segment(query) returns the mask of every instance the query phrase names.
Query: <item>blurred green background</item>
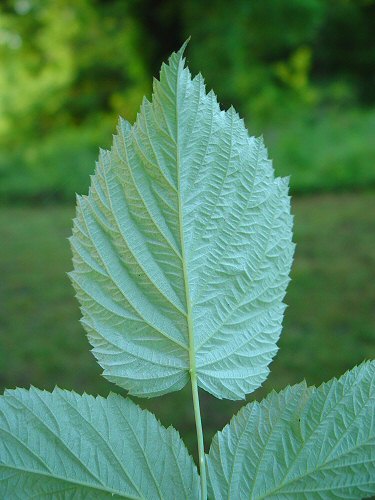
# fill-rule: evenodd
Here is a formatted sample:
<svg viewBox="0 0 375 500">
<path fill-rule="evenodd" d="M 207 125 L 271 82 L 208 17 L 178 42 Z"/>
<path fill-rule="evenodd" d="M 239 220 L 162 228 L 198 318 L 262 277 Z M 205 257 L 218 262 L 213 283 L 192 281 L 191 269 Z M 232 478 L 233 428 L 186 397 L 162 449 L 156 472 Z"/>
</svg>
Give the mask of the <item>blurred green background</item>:
<svg viewBox="0 0 375 500">
<path fill-rule="evenodd" d="M 375 355 L 375 1 L 366 0 L 235 0 L 227 1 L 86 0 L 3 0 L 0 4 L 0 355 L 0 388 L 33 385 L 47 389 L 57 386 L 104 395 L 117 388 L 103 379 L 78 320 L 80 315 L 66 272 L 72 268 L 68 239 L 74 210 L 74 192 L 86 193 L 99 146 L 109 147 L 119 113 L 133 122 L 143 95 L 150 96 L 152 77 L 157 75 L 161 63 L 191 35 L 186 57 L 193 73 L 201 71 L 225 108 L 233 104 L 244 118 L 251 134 L 263 134 L 278 175 L 290 175 L 295 223 L 296 259 L 286 299 L 288 306 L 279 353 L 271 366 L 271 376 L 252 398 L 260 398 L 273 387 L 278 389 L 306 378 L 309 384 L 317 384 Z M 156 412 L 164 424 L 174 423 L 194 450 L 194 425 L 188 388 L 180 393 L 140 403 Z M 207 440 L 240 407 L 238 403 L 218 401 L 202 393 L 203 418 Z"/>
</svg>

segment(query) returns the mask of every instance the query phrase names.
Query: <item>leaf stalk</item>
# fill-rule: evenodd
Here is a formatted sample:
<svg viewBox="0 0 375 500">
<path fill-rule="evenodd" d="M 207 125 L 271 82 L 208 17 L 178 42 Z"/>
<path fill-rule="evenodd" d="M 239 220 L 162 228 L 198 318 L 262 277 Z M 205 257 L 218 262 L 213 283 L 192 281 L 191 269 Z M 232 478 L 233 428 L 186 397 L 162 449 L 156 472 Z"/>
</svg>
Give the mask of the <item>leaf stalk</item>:
<svg viewBox="0 0 375 500">
<path fill-rule="evenodd" d="M 201 492 L 201 496 L 202 500 L 207 500 L 207 491 L 206 468 L 205 458 L 204 443 L 203 432 L 201 418 L 200 406 L 198 388 L 196 370 L 192 369 L 190 371 L 192 391 L 193 402 L 195 422 L 196 426 L 197 442 L 198 446 L 199 468 L 200 474 Z"/>
</svg>

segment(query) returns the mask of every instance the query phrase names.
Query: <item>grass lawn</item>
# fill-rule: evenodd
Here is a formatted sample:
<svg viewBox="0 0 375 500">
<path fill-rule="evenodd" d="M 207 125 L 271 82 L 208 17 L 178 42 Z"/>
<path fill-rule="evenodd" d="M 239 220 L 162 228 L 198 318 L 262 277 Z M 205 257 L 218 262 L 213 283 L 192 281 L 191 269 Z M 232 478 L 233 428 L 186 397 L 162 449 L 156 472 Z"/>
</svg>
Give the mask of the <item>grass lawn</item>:
<svg viewBox="0 0 375 500">
<path fill-rule="evenodd" d="M 296 258 L 286 300 L 288 305 L 278 354 L 271 366 L 271 375 L 262 388 L 254 396 L 259 399 L 272 388 L 278 389 L 306 378 L 309 384 L 317 384 L 341 373 L 366 358 L 375 358 L 375 193 L 366 193 L 312 196 L 294 199 Z M 74 212 L 72 208 L 47 206 L 35 208 L 0 208 L 0 274 L 0 388 L 31 385 L 51 390 L 55 385 L 80 392 L 107 394 L 111 390 L 122 392 L 101 377 L 99 368 L 89 350 L 89 345 L 79 322 L 80 312 L 66 272 L 72 268 L 68 238 Z M 190 447 L 194 446 L 194 426 L 189 389 L 149 401 L 142 401 L 142 405 L 155 411 L 164 424 L 173 424 L 181 431 Z M 217 400 L 203 393 L 202 398 L 203 421 L 208 440 L 214 431 L 226 423 L 241 404 Z"/>
</svg>

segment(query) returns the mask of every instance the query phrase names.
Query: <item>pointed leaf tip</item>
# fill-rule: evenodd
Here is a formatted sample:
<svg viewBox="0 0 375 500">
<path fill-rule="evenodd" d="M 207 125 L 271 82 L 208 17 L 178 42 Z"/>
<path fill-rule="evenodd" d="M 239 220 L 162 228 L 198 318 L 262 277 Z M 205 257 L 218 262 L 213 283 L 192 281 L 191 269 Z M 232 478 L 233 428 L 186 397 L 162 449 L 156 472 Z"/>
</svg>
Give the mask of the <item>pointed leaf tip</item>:
<svg viewBox="0 0 375 500">
<path fill-rule="evenodd" d="M 191 36 L 189 36 L 184 42 L 181 47 L 178 51 L 177 53 L 182 55 L 184 54 L 185 50 L 191 39 Z"/>
</svg>

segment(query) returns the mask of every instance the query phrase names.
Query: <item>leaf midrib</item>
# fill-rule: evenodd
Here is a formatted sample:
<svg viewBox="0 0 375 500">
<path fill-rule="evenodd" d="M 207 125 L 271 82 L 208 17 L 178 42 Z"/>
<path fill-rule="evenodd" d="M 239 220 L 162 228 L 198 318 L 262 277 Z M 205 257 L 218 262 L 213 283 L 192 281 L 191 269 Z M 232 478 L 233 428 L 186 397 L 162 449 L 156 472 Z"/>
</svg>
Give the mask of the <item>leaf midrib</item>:
<svg viewBox="0 0 375 500">
<path fill-rule="evenodd" d="M 116 287 L 119 291 L 129 303 L 134 310 L 143 321 L 154 330 L 156 331 L 173 343 L 185 350 L 187 349 L 186 346 L 177 339 L 174 338 L 166 332 L 158 327 L 154 325 L 148 320 L 144 316 L 140 311 L 138 306 L 134 302 L 134 300 L 130 301 L 129 296 L 125 294 L 123 289 L 117 282 L 109 268 L 98 247 L 97 246 L 89 228 L 84 211 L 85 210 L 81 210 L 82 216 L 82 220 L 85 225 L 87 233 L 90 237 L 93 246 L 105 270 L 106 274 Z"/>
<path fill-rule="evenodd" d="M 186 318 L 188 330 L 189 371 L 190 377 L 194 374 L 196 374 L 196 360 L 195 345 L 192 309 L 191 298 L 188 275 L 187 262 L 185 250 L 183 216 L 183 209 L 181 195 L 181 163 L 179 143 L 179 113 L 178 98 L 180 67 L 181 62 L 179 60 L 177 72 L 175 97 L 176 101 L 175 110 L 176 132 L 176 162 L 177 184 L 178 213 L 179 221 L 179 233 L 181 249 L 181 258 L 185 293 L 186 309 Z"/>
<path fill-rule="evenodd" d="M 295 456 L 291 463 L 290 463 L 282 481 L 280 485 L 270 491 L 267 492 L 266 495 L 272 495 L 279 491 L 287 485 L 298 481 L 321 469 L 325 466 L 327 462 L 327 458 L 323 463 L 313 469 L 308 471 L 301 475 L 291 479 L 287 479 L 291 472 L 293 467 L 298 460 L 300 454 L 304 451 L 305 447 L 301 446 L 298 452 Z M 336 410 L 339 405 L 340 405 L 347 395 L 344 389 L 342 393 L 337 402 L 328 410 L 326 417 Z M 318 423 L 318 424 L 314 426 L 312 431 L 308 435 L 305 440 L 305 443 L 307 443 L 315 433 L 321 424 L 321 418 Z M 333 387 L 330 387 L 326 397 L 325 405 L 327 401 L 329 393 Z M 266 496 L 262 496 L 257 499 L 261 500 L 266 498 Z M 355 384 L 356 381 L 352 383 L 352 389 Z M 321 417 L 324 415 L 323 410 L 320 416 Z M 354 420 L 360 415 L 356 414 Z M 357 378 L 362 375 L 358 374 Z M 364 406 L 369 402 L 367 401 Z M 356 448 L 355 446 L 351 451 Z M 314 396 L 312 394 L 311 398 Z M 361 411 L 364 409 L 362 407 Z"/>
<path fill-rule="evenodd" d="M 93 485 L 89 483 L 77 480 L 68 479 L 63 477 L 56 474 L 49 473 L 26 468 L 24 467 L 8 465 L 9 464 L 0 463 L 0 468 L 5 468 L 22 472 L 27 473 L 58 480 L 67 484 L 80 486 L 89 488 L 93 490 L 105 492 L 111 494 L 115 494 L 123 498 L 130 500 L 146 500 L 144 497 L 132 496 L 128 494 L 125 495 L 124 492 L 119 491 L 97 485 Z"/>
<path fill-rule="evenodd" d="M 26 411 L 33 417 L 55 438 L 59 440 L 59 442 L 78 463 L 95 479 L 95 475 L 81 459 L 67 444 L 58 434 L 56 434 L 44 420 L 20 399 L 16 397 L 16 401 L 21 404 Z M 127 471 L 126 471 L 122 462 L 115 452 L 111 448 L 107 442 L 100 433 L 86 417 L 75 408 L 68 399 L 62 396 L 62 398 L 66 404 L 70 406 L 78 415 L 85 422 L 93 429 L 95 433 L 108 449 L 120 467 L 125 476 L 136 491 L 139 492 L 139 489 L 132 478 Z M 24 447 L 35 454 L 28 445 L 19 439 L 16 439 L 22 443 Z M 46 466 L 49 471 L 51 470 L 41 457 L 38 457 Z M 51 409 L 43 402 L 45 407 L 49 410 Z M 10 435 L 16 438 L 14 434 L 9 432 Z M 96 478 L 96 479 L 103 484 L 100 478 Z M 6 432 L 5 428 L 0 430 Z M 143 497 L 134 497 L 138 499 Z M 39 401 L 41 399 L 38 394 Z"/>
</svg>

